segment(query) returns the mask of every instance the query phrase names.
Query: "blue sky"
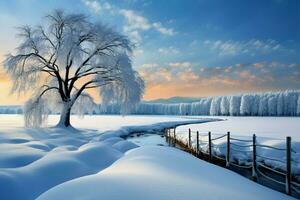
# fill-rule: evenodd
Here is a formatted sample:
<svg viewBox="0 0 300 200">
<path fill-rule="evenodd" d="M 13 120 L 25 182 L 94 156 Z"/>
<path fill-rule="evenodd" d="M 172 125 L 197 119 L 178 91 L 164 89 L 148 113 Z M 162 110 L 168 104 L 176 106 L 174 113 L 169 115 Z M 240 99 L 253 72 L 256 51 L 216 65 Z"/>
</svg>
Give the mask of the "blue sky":
<svg viewBox="0 0 300 200">
<path fill-rule="evenodd" d="M 24 24 L 29 24 L 33 25 L 42 22 L 42 17 L 56 8 L 64 9 L 69 12 L 85 13 L 90 16 L 92 20 L 99 20 L 110 25 L 130 38 L 136 45 L 133 60 L 134 67 L 141 73 L 147 84 L 145 99 L 175 96 L 206 96 L 258 91 L 290 89 L 298 89 L 300 82 L 300 0 L 247 0 L 243 1 L 237 0 L 224 1 L 220 0 L 155 0 L 71 0 L 49 1 L 27 0 L 5 0 L 0 2 L 0 23 L 1 27 L 0 38 L 0 51 L 2 55 L 13 50 L 17 43 L 14 27 Z"/>
</svg>

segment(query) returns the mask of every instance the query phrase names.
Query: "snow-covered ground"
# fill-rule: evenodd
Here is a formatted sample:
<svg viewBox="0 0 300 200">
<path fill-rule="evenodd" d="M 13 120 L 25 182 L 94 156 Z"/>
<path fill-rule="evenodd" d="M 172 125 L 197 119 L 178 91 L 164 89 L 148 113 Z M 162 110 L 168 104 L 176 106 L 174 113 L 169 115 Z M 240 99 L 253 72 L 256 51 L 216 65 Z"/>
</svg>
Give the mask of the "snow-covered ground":
<svg viewBox="0 0 300 200">
<path fill-rule="evenodd" d="M 135 116 L 88 116 L 83 119 L 72 116 L 72 121 L 75 127 L 81 128 L 79 132 L 73 129 L 46 128 L 42 129 L 24 129 L 21 115 L 0 115 L 0 199 L 33 199 L 49 189 L 66 181 L 74 179 L 83 176 L 97 173 L 110 165 L 122 156 L 128 150 L 138 146 L 122 139 L 118 136 L 130 134 L 132 132 L 150 130 L 154 132 L 170 126 L 194 122 L 201 122 L 204 120 L 198 119 L 191 119 L 175 117 Z M 56 124 L 58 120 L 58 116 L 51 116 L 49 120 L 49 126 Z"/>
<path fill-rule="evenodd" d="M 243 136 L 252 136 L 252 134 L 256 134 L 259 137 L 265 137 L 281 139 L 285 139 L 286 136 L 291 136 L 294 141 L 300 141 L 300 117 L 238 117 L 218 116 L 214 117 L 210 116 L 212 118 L 224 119 L 224 121 L 213 122 L 209 123 L 201 124 L 194 124 L 186 126 L 181 126 L 176 129 L 179 131 L 186 131 L 190 128 L 195 131 L 197 130 L 201 133 L 208 133 L 209 130 L 213 133 L 218 133 L 220 134 L 227 133 L 227 131 L 230 131 L 232 135 Z"/>
<path fill-rule="evenodd" d="M 176 131 L 177 137 L 186 142 L 188 138 L 188 131 L 189 127 L 193 131 L 192 136 L 192 141 L 193 145 L 196 145 L 196 135 L 195 131 L 199 131 L 201 141 L 200 142 L 201 147 L 205 152 L 208 148 L 207 139 L 207 134 L 210 130 L 213 138 L 217 137 L 230 131 L 232 137 L 241 139 L 252 140 L 252 135 L 256 133 L 258 144 L 274 146 L 282 149 L 286 149 L 286 136 L 292 136 L 292 172 L 300 176 L 300 117 L 215 117 L 220 119 L 224 119 L 224 121 L 212 122 L 200 124 L 193 124 L 177 127 Z M 284 161 L 284 163 L 275 161 L 263 159 L 260 157 L 256 158 L 269 166 L 283 170 L 285 170 L 286 164 L 285 166 L 286 152 L 284 151 L 279 151 L 265 148 L 257 147 L 257 154 L 264 157 L 273 158 Z M 238 161 L 241 164 L 246 164 L 252 160 L 252 147 L 240 147 L 232 145 L 231 159 Z M 225 137 L 221 139 L 213 141 L 215 154 L 219 156 L 226 156 L 226 150 L 227 138 Z M 252 142 L 247 143 L 235 141 L 230 141 L 239 145 L 251 145 Z M 248 151 L 247 153 L 233 150 L 235 149 Z"/>
<path fill-rule="evenodd" d="M 203 199 L 210 200 L 229 199 L 250 200 L 254 199 L 259 200 L 263 200 L 270 199 L 275 200 L 290 199 L 290 197 L 257 184 L 235 173 L 200 160 L 186 153 L 176 149 L 168 147 L 150 146 L 138 148 L 128 151 L 124 156 L 110 167 L 98 173 L 73 180 L 54 187 L 39 197 L 38 200 L 81 199 L 97 200 L 95 199 L 118 200 L 122 199 L 131 200 L 185 200 L 183 199 L 194 200 Z"/>
<path fill-rule="evenodd" d="M 0 199 L 34 199 L 43 194 L 40 199 L 119 199 L 120 195 L 126 199 L 141 199 L 141 197 L 151 199 L 182 199 L 187 196 L 197 200 L 201 194 L 206 199 L 218 199 L 231 196 L 239 200 L 254 194 L 256 199 L 288 199 L 289 197 L 254 183 L 242 177 L 215 166 L 203 162 L 183 152 L 167 147 L 145 147 L 137 148 L 138 146 L 119 137 L 134 132 L 150 131 L 155 132 L 167 127 L 190 123 L 203 122 L 208 121 L 198 118 L 187 118 L 164 116 L 88 116 L 83 119 L 72 117 L 73 126 L 81 130 L 52 128 L 36 129 L 24 129 L 21 115 L 0 115 Z M 49 126 L 56 124 L 59 116 L 50 116 Z M 117 160 L 119 160 L 115 165 L 108 167 Z M 69 198 L 70 192 L 75 196 Z M 126 153 L 129 149 L 137 149 Z M 237 184 L 240 189 L 236 191 Z M 209 192 L 214 195 L 208 196 Z"/>
</svg>

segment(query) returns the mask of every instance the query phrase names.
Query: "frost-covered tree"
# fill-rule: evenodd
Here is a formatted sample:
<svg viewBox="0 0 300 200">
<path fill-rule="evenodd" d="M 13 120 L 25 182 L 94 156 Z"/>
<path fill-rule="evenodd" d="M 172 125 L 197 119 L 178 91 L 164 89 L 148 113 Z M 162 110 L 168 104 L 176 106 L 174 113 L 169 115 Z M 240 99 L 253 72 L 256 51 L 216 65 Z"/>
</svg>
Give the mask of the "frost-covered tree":
<svg viewBox="0 0 300 200">
<path fill-rule="evenodd" d="M 221 114 L 221 115 L 225 115 L 225 116 L 229 114 L 229 98 L 227 96 L 223 96 L 220 104 Z"/>
<path fill-rule="evenodd" d="M 272 116 L 276 116 L 277 114 L 277 96 L 273 95 L 270 95 L 268 99 L 268 115 Z"/>
<path fill-rule="evenodd" d="M 268 116 L 268 100 L 266 96 L 262 95 L 260 99 L 259 104 L 258 115 L 261 116 Z"/>
<path fill-rule="evenodd" d="M 259 107 L 259 103 L 260 95 L 256 94 L 254 94 L 253 97 L 253 102 L 251 104 L 251 115 L 253 116 L 257 116 L 258 114 Z"/>
<path fill-rule="evenodd" d="M 220 109 L 221 111 L 220 107 L 221 97 L 214 97 L 212 100 L 210 110 L 210 115 L 220 115 Z"/>
<path fill-rule="evenodd" d="M 252 98 L 254 97 L 248 94 L 244 94 L 246 95 L 242 95 L 241 99 L 240 112 L 241 115 L 245 115 L 246 116 L 251 115 L 252 106 L 254 98 Z"/>
<path fill-rule="evenodd" d="M 32 27 L 28 26 L 20 27 L 18 36 L 21 38 L 21 42 L 14 53 L 6 56 L 5 65 L 7 71 L 11 76 L 14 83 L 12 90 L 19 93 L 31 91 L 35 91 L 31 99 L 26 103 L 24 111 L 25 121 L 27 126 L 41 126 L 50 112 L 56 111 L 60 112 L 60 118 L 59 125 L 64 126 L 70 126 L 70 116 L 71 112 L 82 114 L 89 112 L 94 105 L 93 99 L 87 91 L 91 89 L 98 89 L 101 97 L 104 104 L 113 103 L 120 105 L 122 109 L 122 113 L 126 113 L 136 104 L 140 101 L 144 88 L 144 83 L 136 71 L 132 70 L 131 60 L 132 46 L 129 40 L 124 36 L 116 32 L 112 29 L 100 23 L 96 23 L 89 21 L 85 15 L 79 14 L 67 14 L 62 11 L 57 10 L 45 17 L 42 25 Z"/>
<path fill-rule="evenodd" d="M 290 116 L 294 116 L 296 115 L 297 107 L 298 94 L 294 91 L 290 91 L 288 94 L 288 114 L 286 114 Z"/>
<path fill-rule="evenodd" d="M 231 96 L 230 101 L 229 108 L 229 112 L 231 116 L 235 116 L 239 115 L 240 109 L 240 104 L 241 100 L 240 96 Z"/>
<path fill-rule="evenodd" d="M 298 96 L 297 105 L 297 112 L 296 110 L 297 116 L 300 116 L 300 95 Z"/>
<path fill-rule="evenodd" d="M 284 107 L 283 94 L 281 93 L 278 94 L 277 103 L 277 114 L 278 116 L 282 116 L 284 112 Z"/>
</svg>

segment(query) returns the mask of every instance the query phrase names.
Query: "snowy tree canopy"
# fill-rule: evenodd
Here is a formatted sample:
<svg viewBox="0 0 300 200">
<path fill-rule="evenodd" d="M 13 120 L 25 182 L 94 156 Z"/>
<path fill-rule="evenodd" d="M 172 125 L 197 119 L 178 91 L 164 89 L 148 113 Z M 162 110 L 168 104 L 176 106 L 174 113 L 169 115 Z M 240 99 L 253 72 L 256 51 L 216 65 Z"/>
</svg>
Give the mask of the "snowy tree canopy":
<svg viewBox="0 0 300 200">
<path fill-rule="evenodd" d="M 7 71 L 11 76 L 14 83 L 12 91 L 20 93 L 31 91 L 35 91 L 31 99 L 26 103 L 24 111 L 25 115 L 25 121 L 27 126 L 40 126 L 47 118 L 48 113 L 60 111 L 61 115 L 60 125 L 69 126 L 71 109 L 73 113 L 82 114 L 91 111 L 95 104 L 92 99 L 87 90 L 92 89 L 98 89 L 104 103 L 117 103 L 121 108 L 122 113 L 129 112 L 141 99 L 144 89 L 144 83 L 137 72 L 133 70 L 131 63 L 132 46 L 128 38 L 116 32 L 107 26 L 100 23 L 91 23 L 86 16 L 81 14 L 67 14 L 59 10 L 57 10 L 44 18 L 43 25 L 33 27 L 27 26 L 20 27 L 18 36 L 22 39 L 14 54 L 7 55 L 5 62 L 5 67 Z"/>
</svg>

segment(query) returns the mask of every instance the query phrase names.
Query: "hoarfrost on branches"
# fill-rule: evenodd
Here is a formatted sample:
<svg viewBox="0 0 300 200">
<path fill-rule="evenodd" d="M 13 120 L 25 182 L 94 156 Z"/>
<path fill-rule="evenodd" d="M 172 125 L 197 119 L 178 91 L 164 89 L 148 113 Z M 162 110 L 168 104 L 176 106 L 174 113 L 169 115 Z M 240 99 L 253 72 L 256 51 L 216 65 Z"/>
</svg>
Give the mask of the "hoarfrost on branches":
<svg viewBox="0 0 300 200">
<path fill-rule="evenodd" d="M 86 16 L 81 14 L 67 14 L 60 10 L 56 10 L 45 18 L 43 25 L 33 27 L 25 26 L 19 28 L 19 36 L 22 40 L 14 54 L 10 54 L 6 56 L 5 65 L 6 70 L 11 76 L 14 84 L 11 92 L 24 93 L 30 91 L 37 91 L 26 104 L 24 109 L 25 115 L 25 122 L 27 126 L 37 126 L 42 125 L 50 111 L 61 115 L 59 125 L 66 126 L 70 126 L 70 114 L 73 113 L 83 114 L 92 112 L 94 104 L 92 97 L 88 94 L 88 90 L 93 89 L 98 89 L 104 103 L 111 102 L 119 104 L 123 113 L 128 113 L 141 99 L 144 89 L 144 83 L 136 71 L 132 70 L 131 60 L 132 48 L 133 46 L 126 37 L 116 32 L 111 28 L 100 23 L 91 23 Z"/>
</svg>

